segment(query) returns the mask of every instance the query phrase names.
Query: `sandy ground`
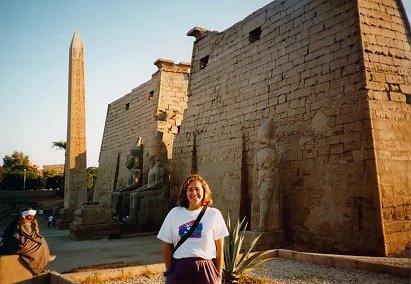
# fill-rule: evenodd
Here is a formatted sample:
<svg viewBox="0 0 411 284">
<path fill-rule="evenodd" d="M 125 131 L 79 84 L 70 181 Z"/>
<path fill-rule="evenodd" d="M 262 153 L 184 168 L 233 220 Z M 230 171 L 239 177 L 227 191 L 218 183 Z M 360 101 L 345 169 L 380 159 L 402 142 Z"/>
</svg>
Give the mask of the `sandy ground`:
<svg viewBox="0 0 411 284">
<path fill-rule="evenodd" d="M 98 240 L 74 241 L 69 238 L 68 231 L 61 231 L 65 233 L 63 235 L 51 237 L 46 237 L 50 247 L 51 253 L 57 256 L 56 260 L 52 262 L 48 265 L 48 269 L 60 272 L 66 272 L 75 268 L 91 266 L 108 263 L 131 263 L 135 265 L 144 264 L 152 264 L 162 262 L 162 243 L 155 238 L 155 235 L 130 238 L 109 240 Z"/>
<path fill-rule="evenodd" d="M 59 230 L 55 228 L 47 228 L 46 222 L 44 218 L 37 216 L 40 226 L 40 231 L 45 237 L 49 245 L 52 254 L 57 256 L 56 260 L 50 263 L 47 268 L 62 273 L 89 270 L 92 266 L 100 269 L 158 263 L 162 263 L 162 242 L 156 238 L 155 234 L 118 239 L 98 240 L 74 241 L 70 239 L 68 230 Z M 407 259 L 386 258 L 356 257 L 351 256 L 350 258 L 355 258 L 371 260 L 374 262 L 382 262 L 402 266 L 406 260 L 408 262 L 404 265 L 409 265 L 410 254 L 403 256 Z M 0 232 L 3 232 L 9 221 L 3 219 L 0 223 Z M 383 279 L 383 281 L 377 283 L 403 283 L 402 281 L 398 282 L 394 281 L 390 281 L 394 279 Z M 267 271 L 278 271 L 279 267 L 268 268 Z M 279 260 L 276 262 L 286 263 L 286 260 Z M 272 279 L 280 280 L 279 279 L 270 275 Z"/>
<path fill-rule="evenodd" d="M 51 253 L 57 256 L 55 260 L 48 265 L 47 269 L 53 270 L 59 272 L 67 272 L 80 267 L 86 267 L 109 263 L 121 266 L 126 266 L 125 263 L 129 265 L 162 263 L 162 249 L 163 245 L 161 241 L 157 239 L 155 234 L 118 239 L 74 241 L 70 239 L 69 230 L 59 230 L 55 228 L 48 228 L 45 220 L 36 216 L 40 226 L 40 231 L 46 239 L 49 245 Z M 0 232 L 2 233 L 8 223 L 8 219 L 3 221 L 0 225 Z"/>
</svg>

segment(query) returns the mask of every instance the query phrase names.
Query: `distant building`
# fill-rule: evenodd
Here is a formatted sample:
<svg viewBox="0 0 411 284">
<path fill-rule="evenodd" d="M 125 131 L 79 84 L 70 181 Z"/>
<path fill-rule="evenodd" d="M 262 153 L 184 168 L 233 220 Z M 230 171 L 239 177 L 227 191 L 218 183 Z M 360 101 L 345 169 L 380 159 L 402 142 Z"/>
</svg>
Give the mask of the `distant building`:
<svg viewBox="0 0 411 284">
<path fill-rule="evenodd" d="M 43 165 L 43 172 L 48 171 L 54 171 L 59 174 L 63 174 L 64 172 L 64 164 L 57 164 L 55 165 Z"/>
</svg>

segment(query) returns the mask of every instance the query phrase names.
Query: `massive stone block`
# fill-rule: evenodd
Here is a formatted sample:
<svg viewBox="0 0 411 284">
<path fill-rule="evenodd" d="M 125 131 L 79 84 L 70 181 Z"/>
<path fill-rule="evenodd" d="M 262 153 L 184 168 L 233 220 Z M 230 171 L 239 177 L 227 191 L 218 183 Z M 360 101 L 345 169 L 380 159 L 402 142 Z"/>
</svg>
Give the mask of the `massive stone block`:
<svg viewBox="0 0 411 284">
<path fill-rule="evenodd" d="M 336 1 L 289 0 L 272 2 L 221 33 L 197 27 L 188 33 L 195 37 L 191 67 L 188 107 L 173 148 L 173 163 L 172 182 L 172 195 L 176 195 L 179 186 L 187 175 L 194 170 L 206 178 L 214 194 L 215 206 L 221 209 L 224 216 L 231 214 L 232 219 L 245 216 L 254 230 L 259 215 L 255 155 L 259 149 L 256 132 L 266 119 L 272 117 L 277 127 L 273 144 L 279 157 L 280 187 L 282 195 L 282 220 L 288 242 L 310 242 L 327 250 L 344 250 L 376 254 L 385 254 L 403 249 L 410 241 L 410 143 L 411 139 L 410 98 L 410 32 L 405 23 L 405 13 L 397 6 L 400 1 L 372 1 L 354 0 Z"/>
<path fill-rule="evenodd" d="M 105 207 L 99 204 L 93 205 L 83 205 L 75 211 L 75 218 L 74 222 L 70 223 L 70 235 L 73 240 L 77 240 L 98 239 L 114 237 L 118 236 L 120 233 L 120 224 L 116 222 L 113 217 L 113 209 L 110 207 Z"/>
<path fill-rule="evenodd" d="M 66 211 L 67 219 L 74 219 L 74 212 L 82 203 L 87 201 L 87 170 L 86 151 L 85 98 L 84 71 L 84 49 L 79 34 L 76 32 L 73 37 L 70 47 L 68 102 L 67 141 L 65 161 L 65 180 L 64 207 Z"/>
</svg>

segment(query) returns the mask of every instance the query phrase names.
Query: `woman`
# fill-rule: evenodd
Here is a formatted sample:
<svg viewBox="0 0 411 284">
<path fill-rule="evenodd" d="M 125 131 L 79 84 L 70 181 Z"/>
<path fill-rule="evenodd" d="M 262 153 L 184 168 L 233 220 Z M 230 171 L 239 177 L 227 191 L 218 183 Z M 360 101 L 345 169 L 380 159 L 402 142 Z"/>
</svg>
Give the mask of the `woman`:
<svg viewBox="0 0 411 284">
<path fill-rule="evenodd" d="M 181 188 L 178 199 L 178 207 L 173 208 L 167 215 L 159 232 L 157 237 L 164 242 L 164 246 L 163 250 L 166 269 L 166 284 L 181 283 L 221 283 L 221 279 L 224 259 L 223 256 L 224 236 L 228 236 L 228 231 L 224 220 L 219 210 L 214 208 L 208 208 L 205 212 L 196 228 L 189 238 L 173 253 L 173 248 L 190 228 L 202 210 L 204 206 L 212 206 L 211 192 L 205 180 L 198 175 L 191 175 L 186 179 Z"/>
<path fill-rule="evenodd" d="M 48 245 L 44 238 L 40 233 L 38 223 L 35 218 L 36 210 L 30 209 L 21 213 L 23 214 L 18 221 L 16 227 L 14 234 L 14 239 L 16 240 L 17 246 L 14 251 L 10 252 L 20 255 L 23 259 L 28 265 L 34 274 L 39 274 L 43 272 L 47 264 L 51 261 L 55 259 L 55 256 L 50 254 Z"/>
</svg>

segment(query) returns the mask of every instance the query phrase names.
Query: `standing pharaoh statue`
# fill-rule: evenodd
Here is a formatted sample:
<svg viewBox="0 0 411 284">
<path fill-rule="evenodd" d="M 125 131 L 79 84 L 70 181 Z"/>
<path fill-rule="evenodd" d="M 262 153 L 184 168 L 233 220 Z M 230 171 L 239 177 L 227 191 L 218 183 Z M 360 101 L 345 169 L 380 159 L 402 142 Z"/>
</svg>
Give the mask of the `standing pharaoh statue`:
<svg viewBox="0 0 411 284">
<path fill-rule="evenodd" d="M 280 203 L 279 180 L 277 155 L 275 151 L 269 147 L 274 136 L 274 123 L 272 118 L 270 118 L 258 129 L 258 142 L 263 146 L 258 152 L 256 156 L 256 167 L 258 175 L 257 186 L 259 194 L 259 202 L 260 208 L 259 221 L 257 231 L 268 231 L 281 229 L 280 222 L 281 215 L 280 214 Z"/>
</svg>

